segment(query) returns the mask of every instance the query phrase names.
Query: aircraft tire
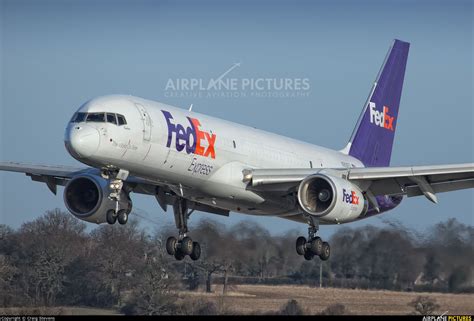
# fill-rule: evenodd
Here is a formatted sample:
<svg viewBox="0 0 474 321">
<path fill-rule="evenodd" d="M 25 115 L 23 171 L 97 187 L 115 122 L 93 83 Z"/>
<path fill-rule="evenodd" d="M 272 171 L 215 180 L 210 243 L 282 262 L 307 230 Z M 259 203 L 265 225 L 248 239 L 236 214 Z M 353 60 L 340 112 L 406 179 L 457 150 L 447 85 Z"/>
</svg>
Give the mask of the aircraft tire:
<svg viewBox="0 0 474 321">
<path fill-rule="evenodd" d="M 119 224 L 123 225 L 127 223 L 128 219 L 128 215 L 126 211 L 127 210 L 119 210 L 117 217 Z"/>
<path fill-rule="evenodd" d="M 193 249 L 193 243 L 192 239 L 188 237 L 184 237 L 181 242 L 180 247 L 181 252 L 186 255 L 190 255 L 192 253 Z"/>
<path fill-rule="evenodd" d="M 106 214 L 106 219 L 107 223 L 112 225 L 115 224 L 116 220 L 117 220 L 117 216 L 115 215 L 115 211 L 113 210 L 108 210 Z"/>
<path fill-rule="evenodd" d="M 185 258 L 185 254 L 178 250 L 179 251 L 175 251 L 174 256 L 176 260 L 180 261 L 184 259 Z"/>
<path fill-rule="evenodd" d="M 322 251 L 323 243 L 320 237 L 316 237 L 310 241 L 310 249 L 313 254 L 317 256 L 321 255 Z"/>
<path fill-rule="evenodd" d="M 319 255 L 321 260 L 325 261 L 329 259 L 330 255 L 330 247 L 328 243 L 327 242 L 323 242 L 322 245 L 322 251 L 320 255 Z"/>
<path fill-rule="evenodd" d="M 305 250 L 306 238 L 301 236 L 297 238 L 296 243 L 296 251 L 298 255 L 303 255 L 305 254 Z"/>
<path fill-rule="evenodd" d="M 304 254 L 304 258 L 309 261 L 313 259 L 314 255 L 311 251 L 306 251 Z"/>
<path fill-rule="evenodd" d="M 175 255 L 176 251 L 176 242 L 177 242 L 176 238 L 171 236 L 171 237 L 168 238 L 166 242 L 166 250 L 169 255 Z"/>
<path fill-rule="evenodd" d="M 197 242 L 193 242 L 193 249 L 191 255 L 190 253 L 190 258 L 194 261 L 198 260 L 200 258 L 201 252 L 201 248 L 199 243 Z"/>
</svg>

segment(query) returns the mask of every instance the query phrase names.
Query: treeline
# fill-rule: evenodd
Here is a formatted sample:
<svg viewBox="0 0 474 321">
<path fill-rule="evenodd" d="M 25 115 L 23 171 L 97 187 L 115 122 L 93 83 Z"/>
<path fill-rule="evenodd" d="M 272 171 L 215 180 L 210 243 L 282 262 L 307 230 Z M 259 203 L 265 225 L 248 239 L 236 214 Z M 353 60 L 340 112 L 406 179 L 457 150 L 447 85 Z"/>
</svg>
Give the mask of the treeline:
<svg viewBox="0 0 474 321">
<path fill-rule="evenodd" d="M 289 231 L 286 235 L 275 236 L 261 226 L 249 222 L 226 227 L 213 221 L 202 220 L 192 227 L 191 237 L 200 242 L 203 249 L 201 259 L 195 262 L 190 260 L 178 261 L 167 255 L 164 247 L 167 236 L 177 234 L 174 230 L 162 229 L 150 234 L 135 219 L 124 225 L 102 225 L 88 232 L 85 224 L 69 214 L 56 209 L 15 230 L 0 224 L 0 299 L 4 306 L 50 306 L 59 305 L 105 307 L 119 308 L 128 313 L 152 314 L 169 313 L 185 313 L 189 308 L 178 294 L 178 290 L 194 290 L 200 288 L 211 292 L 213 282 L 224 283 L 224 292 L 235 283 L 286 283 L 319 285 L 321 274 L 323 286 L 409 290 L 463 292 L 474 291 L 474 228 L 450 219 L 436 225 L 423 234 L 410 233 L 402 226 L 391 225 L 383 228 L 368 226 L 355 229 L 342 227 L 330 239 L 332 253 L 329 261 L 322 263 L 318 260 L 306 261 L 295 253 L 296 231 Z"/>
</svg>

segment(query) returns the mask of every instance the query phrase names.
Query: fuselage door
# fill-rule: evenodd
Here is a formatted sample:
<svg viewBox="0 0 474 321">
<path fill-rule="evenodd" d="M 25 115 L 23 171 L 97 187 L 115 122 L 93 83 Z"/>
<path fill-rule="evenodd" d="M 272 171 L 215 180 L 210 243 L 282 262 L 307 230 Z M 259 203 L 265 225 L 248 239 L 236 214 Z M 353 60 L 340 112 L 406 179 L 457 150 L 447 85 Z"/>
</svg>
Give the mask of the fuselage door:
<svg viewBox="0 0 474 321">
<path fill-rule="evenodd" d="M 152 123 L 151 118 L 145 107 L 141 104 L 137 103 L 135 103 L 135 107 L 136 107 L 140 114 L 140 116 L 143 122 L 143 140 L 147 141 L 151 141 L 151 137 Z"/>
</svg>

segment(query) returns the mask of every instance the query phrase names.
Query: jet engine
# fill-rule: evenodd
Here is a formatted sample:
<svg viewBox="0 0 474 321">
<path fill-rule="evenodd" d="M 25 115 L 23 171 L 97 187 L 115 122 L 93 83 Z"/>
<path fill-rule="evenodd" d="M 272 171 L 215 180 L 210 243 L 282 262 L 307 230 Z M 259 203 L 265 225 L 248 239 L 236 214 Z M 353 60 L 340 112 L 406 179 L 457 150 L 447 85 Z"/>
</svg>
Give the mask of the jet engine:
<svg viewBox="0 0 474 321">
<path fill-rule="evenodd" d="M 69 181 L 64 190 L 64 201 L 67 208 L 73 215 L 82 220 L 98 224 L 106 222 L 106 215 L 107 211 L 116 209 L 116 203 L 109 198 L 110 191 L 107 180 L 99 176 L 86 174 L 75 177 Z M 129 214 L 132 208 L 132 203 L 128 195 L 122 190 L 120 196 L 119 209 L 125 209 Z"/>
<path fill-rule="evenodd" d="M 368 202 L 360 189 L 349 181 L 341 178 L 320 174 L 316 174 L 307 177 L 301 182 L 298 188 L 298 202 L 303 211 L 310 215 L 321 218 L 321 220 L 342 223 L 352 221 L 366 214 L 368 207 Z"/>
</svg>

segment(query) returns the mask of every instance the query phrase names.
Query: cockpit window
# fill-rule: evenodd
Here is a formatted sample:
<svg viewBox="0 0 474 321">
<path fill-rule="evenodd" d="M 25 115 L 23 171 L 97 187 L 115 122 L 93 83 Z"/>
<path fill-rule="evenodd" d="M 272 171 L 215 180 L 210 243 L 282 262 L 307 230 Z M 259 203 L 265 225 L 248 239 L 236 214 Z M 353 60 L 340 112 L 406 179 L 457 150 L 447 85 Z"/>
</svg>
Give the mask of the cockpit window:
<svg viewBox="0 0 474 321">
<path fill-rule="evenodd" d="M 78 112 L 73 115 L 73 116 L 71 120 L 72 123 L 78 123 L 86 121 L 87 122 L 99 122 L 104 123 L 106 122 L 117 125 L 126 125 L 127 123 L 124 116 L 122 115 L 111 113 L 90 113 Z"/>
<path fill-rule="evenodd" d="M 121 125 L 126 125 L 127 123 L 124 116 L 119 114 L 117 114 L 118 124 Z"/>
<path fill-rule="evenodd" d="M 107 122 L 114 124 L 117 124 L 116 117 L 116 115 L 112 113 L 107 113 L 106 116 Z"/>
<path fill-rule="evenodd" d="M 71 122 L 76 123 L 82 122 L 84 121 L 86 117 L 86 113 L 80 112 L 74 114 L 71 120 Z"/>
<path fill-rule="evenodd" d="M 88 113 L 86 121 L 89 122 L 105 122 L 105 114 L 103 113 Z"/>
</svg>

